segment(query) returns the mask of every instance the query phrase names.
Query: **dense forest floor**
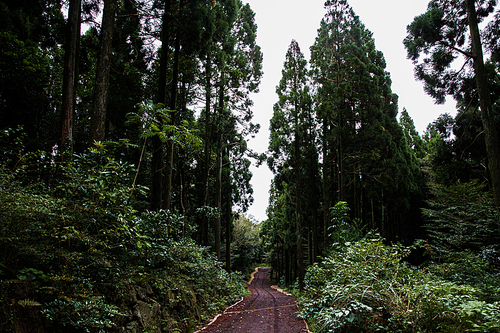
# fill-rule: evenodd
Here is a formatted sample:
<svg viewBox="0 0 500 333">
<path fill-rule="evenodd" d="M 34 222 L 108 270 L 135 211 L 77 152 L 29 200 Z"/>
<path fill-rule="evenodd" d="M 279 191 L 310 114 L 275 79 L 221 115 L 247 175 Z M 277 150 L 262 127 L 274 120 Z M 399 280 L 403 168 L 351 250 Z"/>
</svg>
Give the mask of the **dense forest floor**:
<svg viewBox="0 0 500 333">
<path fill-rule="evenodd" d="M 208 325 L 196 333 L 215 333 L 230 332 L 234 333 L 243 332 L 268 332 L 279 333 L 284 332 L 288 333 L 303 332 L 307 329 L 304 321 L 297 318 L 298 308 L 294 298 L 271 288 L 271 283 L 268 276 L 269 267 L 259 267 L 256 271 L 249 283 L 248 287 L 252 294 L 228 309 Z"/>
</svg>

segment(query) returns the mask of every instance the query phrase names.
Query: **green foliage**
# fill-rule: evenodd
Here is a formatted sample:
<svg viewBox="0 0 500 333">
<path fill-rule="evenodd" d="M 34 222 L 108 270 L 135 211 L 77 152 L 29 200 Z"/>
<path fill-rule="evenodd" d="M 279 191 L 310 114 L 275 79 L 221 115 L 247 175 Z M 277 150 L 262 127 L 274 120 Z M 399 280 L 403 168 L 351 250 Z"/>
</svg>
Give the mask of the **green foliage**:
<svg viewBox="0 0 500 333">
<path fill-rule="evenodd" d="M 499 332 L 500 313 L 498 291 L 500 280 L 496 271 L 490 273 L 484 262 L 465 254 L 464 260 L 454 261 L 452 265 L 444 266 L 437 264 L 429 265 L 426 270 L 416 269 L 401 260 L 411 252 L 409 247 L 384 245 L 381 238 L 370 235 L 360 241 L 348 244 L 344 250 L 333 253 L 324 259 L 322 263 L 311 266 L 306 276 L 306 288 L 300 299 L 301 313 L 310 323 L 314 332 Z M 479 278 L 476 278 L 478 272 L 482 272 Z"/>
<path fill-rule="evenodd" d="M 31 41 L 24 41 L 18 36 L 9 31 L 0 30 L 0 94 L 2 98 L 0 105 L 0 129 L 23 127 L 28 136 L 24 143 L 32 150 L 41 149 L 49 149 L 57 121 L 55 114 L 51 110 L 56 102 L 50 95 L 56 93 L 51 86 L 56 79 L 54 74 L 58 72 L 58 65 L 55 60 L 59 58 L 58 49 L 51 53 L 41 48 L 38 44 Z M 43 127 L 46 131 L 39 131 Z M 2 16 L 6 13 L 2 10 Z"/>
<path fill-rule="evenodd" d="M 233 240 L 231 244 L 232 252 L 232 269 L 246 273 L 249 272 L 252 266 L 262 255 L 263 248 L 262 241 L 259 234 L 261 230 L 261 225 L 241 215 L 234 221 Z"/>
<path fill-rule="evenodd" d="M 135 173 L 135 166 L 114 156 L 119 155 L 131 144 L 126 140 L 122 140 L 118 142 L 95 142 L 93 147 L 87 153 L 75 155 L 73 161 L 62 167 L 65 177 L 64 181 L 57 187 L 56 192 L 59 197 L 64 197 L 76 204 L 80 205 L 82 209 L 90 211 L 101 211 L 112 214 L 120 213 L 125 214 L 131 213 L 130 208 L 135 195 L 145 195 L 147 188 L 140 186 L 135 187 L 136 192 L 132 192 L 132 184 Z"/>
<path fill-rule="evenodd" d="M 51 331 L 58 332 L 76 330 L 88 332 L 112 332 L 130 322 L 130 307 L 140 300 L 149 304 L 160 304 L 160 311 L 155 318 L 157 327 L 163 319 L 169 324 L 162 329 L 169 331 L 176 329 L 185 330 L 221 310 L 245 293 L 243 280 L 240 274 L 228 274 L 215 257 L 188 237 L 195 230 L 182 216 L 166 211 L 145 211 L 140 214 L 134 209 L 135 198 L 145 189 L 139 186 L 132 194 L 131 188 L 135 167 L 114 157 L 120 155 L 127 142 L 115 143 L 99 143 L 87 153 L 77 155 L 74 160 L 61 168 L 63 174 L 57 184 L 42 188 L 44 193 L 37 192 L 37 187 L 23 187 L 18 179 L 23 177 L 21 168 L 14 174 L 2 168 L 0 174 L 0 212 L 3 219 L 0 228 L 0 249 L 4 255 L 0 260 L 0 291 L 6 292 L 0 303 L 0 318 L 12 326 L 24 319 L 16 312 L 8 312 L 9 306 L 14 301 L 20 306 L 29 306 L 30 302 L 18 303 L 14 296 L 20 282 L 30 283 L 33 289 L 28 299 L 41 305 L 36 307 L 38 316 L 51 323 Z M 143 289 L 148 291 L 139 293 Z"/>
<path fill-rule="evenodd" d="M 453 4 L 440 0 L 429 1 L 427 12 L 416 17 L 407 28 L 408 34 L 404 41 L 408 58 L 412 60 L 415 66 L 415 77 L 424 82 L 424 90 L 440 104 L 444 103 L 446 95 L 452 95 L 457 101 L 461 101 L 464 96 L 463 86 L 467 84 L 467 79 L 472 76 L 472 66 L 469 40 L 470 36 L 469 23 L 465 6 L 465 1 L 458 1 Z M 477 7 L 477 20 L 483 21 L 494 12 L 496 1 L 487 0 L 485 1 L 474 2 Z M 488 36 L 482 34 L 485 44 L 489 43 Z M 477 87 L 473 86 L 466 94 L 476 91 Z M 455 66 L 450 65 L 455 61 L 464 62 Z M 495 20 L 491 20 L 491 25 L 496 25 Z"/>
<path fill-rule="evenodd" d="M 467 183 L 458 182 L 450 186 L 446 186 L 435 184 L 430 184 L 432 197 L 427 202 L 430 208 L 423 208 L 422 211 L 429 221 L 425 227 L 433 241 L 433 245 L 439 253 L 469 249 L 478 251 L 482 248 L 492 245 L 498 244 L 498 231 L 500 227 L 491 193 L 484 190 L 485 186 L 477 181 L 472 181 Z"/>
<path fill-rule="evenodd" d="M 427 127 L 424 137 L 426 144 L 426 148 L 433 172 L 433 180 L 438 183 L 448 186 L 458 181 L 464 182 L 468 182 L 474 179 L 489 179 L 489 170 L 484 167 L 487 163 L 487 156 L 480 114 L 477 109 L 469 109 L 461 107 L 455 118 L 447 114 L 442 114 Z"/>
<path fill-rule="evenodd" d="M 85 332 L 108 332 L 109 329 L 116 326 L 112 319 L 116 316 L 120 314 L 118 307 L 104 303 L 103 297 L 95 296 L 89 297 L 83 300 L 77 300 L 65 297 L 61 299 L 57 299 L 44 305 L 43 314 L 51 321 L 59 324 L 65 327 L 71 327 L 81 329 Z"/>
<path fill-rule="evenodd" d="M 345 247 L 346 245 L 359 240 L 363 237 L 363 231 L 364 227 L 359 218 L 351 219 L 349 215 L 350 210 L 346 202 L 340 201 L 335 204 L 335 206 L 330 208 L 331 214 L 331 224 L 328 228 L 330 233 L 329 236 L 332 243 L 331 245 L 333 250 L 337 250 Z"/>
<path fill-rule="evenodd" d="M 136 124 L 142 132 L 141 137 L 145 139 L 155 136 L 159 138 L 164 143 L 171 140 L 183 147 L 187 144 L 191 144 L 195 146 L 201 146 L 201 139 L 195 135 L 192 130 L 189 129 L 189 124 L 185 120 L 179 124 L 174 124 L 172 120 L 173 113 L 174 111 L 166 109 L 162 103 L 154 104 L 150 103 L 143 103 L 139 105 L 139 112 L 127 114 L 127 124 Z"/>
<path fill-rule="evenodd" d="M 323 217 L 327 218 L 329 208 L 337 201 L 348 201 L 353 208 L 353 216 L 361 219 L 373 229 L 377 229 L 389 239 L 411 238 L 410 231 L 416 223 L 404 217 L 417 208 L 423 185 L 418 161 L 410 148 L 406 133 L 413 139 L 409 126 L 403 131 L 397 121 L 397 96 L 392 93 L 390 75 L 386 70 L 386 63 L 382 52 L 377 50 L 372 32 L 367 29 L 349 5 L 348 1 L 338 0 L 330 0 L 325 3 L 326 13 L 318 31 L 318 35 L 311 49 L 311 76 L 315 86 L 314 103 L 321 135 L 323 198 Z"/>
<path fill-rule="evenodd" d="M 413 120 L 409 115 L 406 109 L 404 107 L 401 113 L 399 122 L 405 136 L 406 141 L 409 146 L 417 158 L 424 158 L 426 154 L 425 151 L 424 143 L 422 139 L 416 129 L 414 125 Z"/>
</svg>

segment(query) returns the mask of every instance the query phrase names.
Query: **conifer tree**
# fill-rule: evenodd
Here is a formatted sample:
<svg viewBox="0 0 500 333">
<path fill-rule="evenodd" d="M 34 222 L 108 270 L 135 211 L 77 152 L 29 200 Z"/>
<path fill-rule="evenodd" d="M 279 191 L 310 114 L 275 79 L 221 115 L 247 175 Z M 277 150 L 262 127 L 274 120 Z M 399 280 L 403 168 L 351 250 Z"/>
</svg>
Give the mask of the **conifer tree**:
<svg viewBox="0 0 500 333">
<path fill-rule="evenodd" d="M 102 19 L 101 32 L 101 36 L 97 66 L 96 71 L 96 79 L 93 100 L 92 117 L 90 133 L 90 145 L 95 141 L 104 141 L 106 128 L 106 117 L 109 80 L 111 64 L 111 56 L 112 40 L 115 24 L 115 14 L 117 6 L 117 0 L 105 0 Z"/>
<path fill-rule="evenodd" d="M 405 135 L 406 140 L 409 146 L 415 154 L 417 158 L 425 158 L 425 153 L 424 144 L 422 139 L 416 129 L 413 120 L 410 116 L 404 107 L 401 113 L 399 122 L 403 131 Z"/>
<path fill-rule="evenodd" d="M 65 153 L 72 153 L 73 145 L 74 109 L 75 108 L 77 76 L 77 64 L 81 25 L 81 8 L 82 4 L 81 0 L 71 0 L 69 3 L 67 31 L 65 47 L 65 54 L 63 80 L 61 118 L 61 136 L 60 147 L 61 157 Z"/>
<path fill-rule="evenodd" d="M 479 24 L 495 11 L 497 0 L 461 0 L 457 1 L 441 0 L 433 0 L 429 2 L 427 12 L 415 18 L 413 22 L 408 26 L 408 36 L 403 40 L 408 53 L 408 58 L 414 62 L 416 78 L 424 82 L 424 90 L 439 103 L 443 103 L 447 95 L 451 95 L 460 102 L 461 101 L 460 90 L 469 77 L 475 77 L 475 88 L 478 98 L 476 105 L 472 105 L 473 110 L 479 103 L 488 157 L 488 166 L 498 214 L 500 210 L 500 143 L 495 125 L 495 116 L 488 78 L 488 68 L 484 65 L 483 46 L 485 34 L 481 37 Z M 457 67 L 450 65 L 458 58 L 466 61 Z M 492 23 L 496 26 L 498 20 L 494 19 Z M 419 60 L 423 56 L 423 61 Z"/>
<path fill-rule="evenodd" d="M 274 112 L 270 124 L 271 139 L 269 148 L 272 155 L 268 161 L 270 167 L 276 173 L 283 169 L 285 162 L 293 173 L 290 177 L 289 181 L 294 192 L 296 246 L 299 287 L 302 291 L 304 274 L 303 251 L 303 231 L 304 211 L 303 202 L 305 198 L 304 193 L 303 171 L 306 166 L 304 155 L 307 142 L 306 138 L 307 128 L 313 125 L 307 123 L 312 111 L 312 102 L 309 92 L 309 85 L 307 71 L 307 62 L 296 41 L 292 40 L 287 52 L 281 79 L 276 89 L 279 100 L 274 106 Z"/>
<path fill-rule="evenodd" d="M 386 236 L 394 236 L 394 226 L 401 217 L 399 212 L 409 208 L 408 196 L 411 190 L 417 190 L 418 184 L 415 168 L 407 164 L 404 136 L 396 120 L 397 110 L 397 96 L 391 91 L 389 74 L 385 70 L 385 61 L 381 52 L 376 50 L 371 31 L 367 30 L 345 0 L 335 0 L 326 2 L 327 13 L 321 23 L 315 43 L 311 48 L 311 64 L 317 89 L 316 102 L 318 106 L 318 117 L 322 125 L 323 185 L 323 210 L 325 225 L 324 236 L 328 235 L 329 211 L 335 201 L 347 201 L 352 208 L 352 215 L 361 218 L 372 228 L 377 229 Z"/>
</svg>

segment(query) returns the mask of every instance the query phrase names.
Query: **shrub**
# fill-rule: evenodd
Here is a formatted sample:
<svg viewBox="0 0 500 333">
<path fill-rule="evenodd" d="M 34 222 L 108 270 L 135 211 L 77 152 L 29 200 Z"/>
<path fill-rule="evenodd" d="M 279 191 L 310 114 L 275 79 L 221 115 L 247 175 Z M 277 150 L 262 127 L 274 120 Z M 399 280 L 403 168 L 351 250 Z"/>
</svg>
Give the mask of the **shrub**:
<svg viewBox="0 0 500 333">
<path fill-rule="evenodd" d="M 458 182 L 448 187 L 436 184 L 430 184 L 432 199 L 427 201 L 429 208 L 421 209 L 428 222 L 425 227 L 431 237 L 433 248 L 441 254 L 445 254 L 451 251 L 477 250 L 499 243 L 498 231 L 500 227 L 491 192 L 484 191 L 485 185 L 476 180 L 466 183 Z"/>
<path fill-rule="evenodd" d="M 320 263 L 310 267 L 305 278 L 306 289 L 300 298 L 301 313 L 311 324 L 312 329 L 317 332 L 498 332 L 500 323 L 499 300 L 491 298 L 491 292 L 498 296 L 499 276 L 492 274 L 481 274 L 482 283 L 471 283 L 478 271 L 485 272 L 485 264 L 478 259 L 468 261 L 472 266 L 457 265 L 446 268 L 432 265 L 425 269 L 418 269 L 410 266 L 402 260 L 411 251 L 408 247 L 384 245 L 383 239 L 370 233 L 366 238 L 354 243 L 346 243 L 346 250 L 334 252 Z M 446 279 L 446 276 L 460 276 L 460 278 Z"/>
<path fill-rule="evenodd" d="M 138 301 L 155 306 L 155 318 L 152 322 L 139 324 L 145 330 L 158 325 L 164 331 L 186 331 L 236 300 L 245 292 L 241 275 L 227 273 L 215 256 L 188 237 L 194 229 L 180 215 L 165 211 L 145 211 L 140 214 L 133 207 L 134 194 L 139 196 L 141 191 L 131 192 L 134 167 L 113 157 L 113 144 L 100 144 L 86 154 L 80 155 L 63 168 L 63 176 L 55 186 L 50 184 L 41 193 L 34 187 L 26 187 L 16 180 L 24 175 L 8 172 L 0 166 L 0 212 L 2 219 L 0 226 L 0 250 L 4 255 L 0 259 L 0 330 L 12 331 L 14 326 L 26 320 L 25 312 L 13 310 L 12 304 L 31 307 L 29 314 L 35 316 L 39 323 L 49 323 L 51 332 L 115 332 L 128 325 L 133 318 L 133 312 Z M 31 286 L 21 299 L 19 290 L 27 285 Z"/>
</svg>

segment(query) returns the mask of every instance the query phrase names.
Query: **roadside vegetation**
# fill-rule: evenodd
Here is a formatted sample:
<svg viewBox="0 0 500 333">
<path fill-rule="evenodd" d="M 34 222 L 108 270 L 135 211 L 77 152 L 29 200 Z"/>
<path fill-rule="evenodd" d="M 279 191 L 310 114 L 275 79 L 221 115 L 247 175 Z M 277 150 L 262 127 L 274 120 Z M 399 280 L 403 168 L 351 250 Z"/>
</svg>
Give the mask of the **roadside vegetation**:
<svg viewBox="0 0 500 333">
<path fill-rule="evenodd" d="M 49 184 L 33 181 L 29 174 L 41 168 L 48 172 L 56 172 L 54 164 L 39 160 L 42 156 L 34 154 L 26 160 L 31 162 L 13 172 L 2 167 L 0 174 L 0 252 L 0 331 L 19 332 L 116 332 L 123 330 L 147 332 L 187 332 L 236 301 L 245 293 L 245 280 L 241 273 L 227 273 L 222 264 L 210 250 L 197 244 L 190 236 L 193 231 L 186 218 L 168 211 L 137 210 L 142 204 L 144 188 L 130 188 L 135 171 L 131 165 L 112 158 L 116 144 L 108 143 L 79 156 L 62 167 L 60 180 Z"/>
<path fill-rule="evenodd" d="M 298 283 L 290 286 L 298 297 L 302 316 L 310 323 L 312 332 L 500 332 L 500 253 L 498 249 L 498 223 L 494 222 L 495 210 L 493 200 L 476 181 L 433 190 L 434 196 L 424 213 L 430 219 L 427 227 L 430 236 L 429 240 L 417 240 L 413 246 L 406 246 L 396 243 L 390 245 L 376 232 L 362 233 L 347 216 L 348 208 L 344 202 L 337 203 L 332 227 L 334 242 L 328 254 L 321 261 L 310 266 L 305 276 L 305 286 L 303 292 L 298 291 Z M 411 257 L 416 253 L 423 254 L 424 262 L 417 265 L 411 263 Z"/>
</svg>

